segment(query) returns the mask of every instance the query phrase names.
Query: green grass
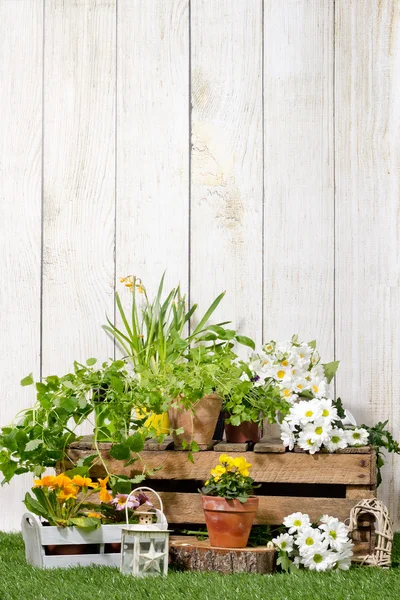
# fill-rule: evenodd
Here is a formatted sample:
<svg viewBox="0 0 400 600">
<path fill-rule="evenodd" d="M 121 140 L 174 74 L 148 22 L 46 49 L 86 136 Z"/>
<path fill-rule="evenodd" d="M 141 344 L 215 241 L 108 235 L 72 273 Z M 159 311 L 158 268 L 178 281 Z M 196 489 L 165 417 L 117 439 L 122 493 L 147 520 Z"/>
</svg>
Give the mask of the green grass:
<svg viewBox="0 0 400 600">
<path fill-rule="evenodd" d="M 337 572 L 322 574 L 304 571 L 289 575 L 281 574 L 266 576 L 241 574 L 229 576 L 206 574 L 170 572 L 167 579 L 159 578 L 136 579 L 122 575 L 115 569 L 100 567 L 49 570 L 45 571 L 27 566 L 25 562 L 23 541 L 19 534 L 0 533 L 0 600 L 164 600 L 355 600 L 400 600 L 400 567 L 396 566 L 388 571 L 376 568 L 356 567 L 347 572 Z M 400 562 L 400 535 L 396 534 L 393 558 L 395 563 Z"/>
</svg>

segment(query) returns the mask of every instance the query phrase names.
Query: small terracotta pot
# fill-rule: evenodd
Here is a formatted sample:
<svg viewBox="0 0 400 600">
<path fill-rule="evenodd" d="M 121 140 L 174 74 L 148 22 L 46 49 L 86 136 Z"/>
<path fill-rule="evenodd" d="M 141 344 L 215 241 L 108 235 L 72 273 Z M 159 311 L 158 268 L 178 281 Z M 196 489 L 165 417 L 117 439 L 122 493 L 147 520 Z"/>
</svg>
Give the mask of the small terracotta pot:
<svg viewBox="0 0 400 600">
<path fill-rule="evenodd" d="M 184 433 L 179 435 L 173 433 L 173 437 L 175 445 L 181 445 L 183 440 L 189 443 L 194 440 L 197 444 L 209 444 L 212 439 L 218 419 L 222 404 L 222 398 L 215 394 L 203 396 L 194 406 L 194 412 L 180 408 L 170 408 L 168 412 L 170 427 L 174 429 L 184 428 Z"/>
<path fill-rule="evenodd" d="M 250 441 L 255 443 L 259 441 L 261 436 L 261 432 L 259 427 L 257 423 L 251 422 L 242 422 L 239 426 L 235 426 L 231 424 L 225 422 L 225 427 L 226 441 L 233 443 L 244 443 Z M 225 418 L 229 418 L 229 415 L 225 413 Z"/>
<path fill-rule="evenodd" d="M 65 544 L 61 545 L 46 545 L 46 554 L 51 555 L 80 555 L 85 553 L 85 546 L 82 544 Z"/>
<path fill-rule="evenodd" d="M 254 519 L 258 508 L 259 500 L 257 497 L 249 497 L 246 502 L 242 503 L 238 500 L 226 500 L 225 498 L 209 496 L 202 496 L 202 504 L 211 547 L 240 548 L 246 547 Z"/>
</svg>

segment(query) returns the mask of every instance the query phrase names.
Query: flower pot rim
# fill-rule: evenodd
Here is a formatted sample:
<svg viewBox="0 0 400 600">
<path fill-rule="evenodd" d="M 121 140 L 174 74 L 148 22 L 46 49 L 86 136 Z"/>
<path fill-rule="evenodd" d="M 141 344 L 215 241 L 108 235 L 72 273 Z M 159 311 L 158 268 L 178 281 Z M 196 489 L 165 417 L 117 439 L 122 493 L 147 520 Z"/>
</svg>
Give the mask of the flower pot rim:
<svg viewBox="0 0 400 600">
<path fill-rule="evenodd" d="M 259 505 L 259 497 L 253 495 L 248 497 L 245 502 L 241 502 L 237 499 L 229 499 L 219 496 L 208 496 L 202 494 L 201 498 L 203 509 L 208 511 L 223 512 L 256 512 Z"/>
</svg>

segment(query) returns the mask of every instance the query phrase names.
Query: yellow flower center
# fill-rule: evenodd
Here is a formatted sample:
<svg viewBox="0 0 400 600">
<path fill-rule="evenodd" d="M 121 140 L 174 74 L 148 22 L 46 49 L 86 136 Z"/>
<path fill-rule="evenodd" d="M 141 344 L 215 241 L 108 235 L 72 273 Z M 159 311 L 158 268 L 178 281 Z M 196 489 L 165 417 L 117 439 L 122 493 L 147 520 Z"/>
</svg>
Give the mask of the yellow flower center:
<svg viewBox="0 0 400 600">
<path fill-rule="evenodd" d="M 297 519 L 295 521 L 294 519 L 293 525 L 296 527 L 300 527 L 302 525 L 301 520 Z"/>
<path fill-rule="evenodd" d="M 317 435 L 321 435 L 323 431 L 322 427 L 318 426 L 320 427 L 316 427 L 315 432 Z"/>
<path fill-rule="evenodd" d="M 281 370 L 280 369 L 277 373 L 277 377 L 280 379 L 282 379 L 284 377 L 285 373 L 285 371 Z"/>
<path fill-rule="evenodd" d="M 337 538 L 337 534 L 336 531 L 332 530 L 329 533 L 330 537 L 333 537 L 331 538 L 335 539 Z"/>
<path fill-rule="evenodd" d="M 324 409 L 322 413 L 323 418 L 324 417 L 328 417 L 329 415 L 329 411 L 328 409 Z"/>
<path fill-rule="evenodd" d="M 308 410 L 307 412 L 306 410 L 305 416 L 307 417 L 311 417 L 313 416 L 313 412 L 312 410 Z"/>
<path fill-rule="evenodd" d="M 314 542 L 313 538 L 309 537 L 305 540 L 306 545 L 310 546 L 314 544 Z"/>
</svg>

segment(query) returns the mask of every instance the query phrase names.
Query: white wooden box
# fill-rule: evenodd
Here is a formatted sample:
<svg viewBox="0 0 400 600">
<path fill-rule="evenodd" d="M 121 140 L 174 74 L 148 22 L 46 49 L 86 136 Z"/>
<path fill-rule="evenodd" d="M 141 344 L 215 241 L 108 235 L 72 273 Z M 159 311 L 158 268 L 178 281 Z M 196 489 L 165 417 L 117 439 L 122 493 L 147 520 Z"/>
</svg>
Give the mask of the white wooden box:
<svg viewBox="0 0 400 600">
<path fill-rule="evenodd" d="M 53 526 L 43 526 L 37 517 L 30 513 L 25 513 L 22 518 L 21 528 L 25 546 L 27 564 L 41 568 L 49 568 L 98 565 L 120 567 L 121 556 L 120 552 L 112 553 L 105 553 L 105 544 L 121 543 L 121 529 L 124 525 L 103 525 L 94 530 L 87 530 L 75 527 L 68 527 L 64 528 Z M 73 545 L 81 545 L 94 544 L 99 546 L 99 552 L 94 554 L 56 555 L 46 555 L 44 546 Z"/>
</svg>

